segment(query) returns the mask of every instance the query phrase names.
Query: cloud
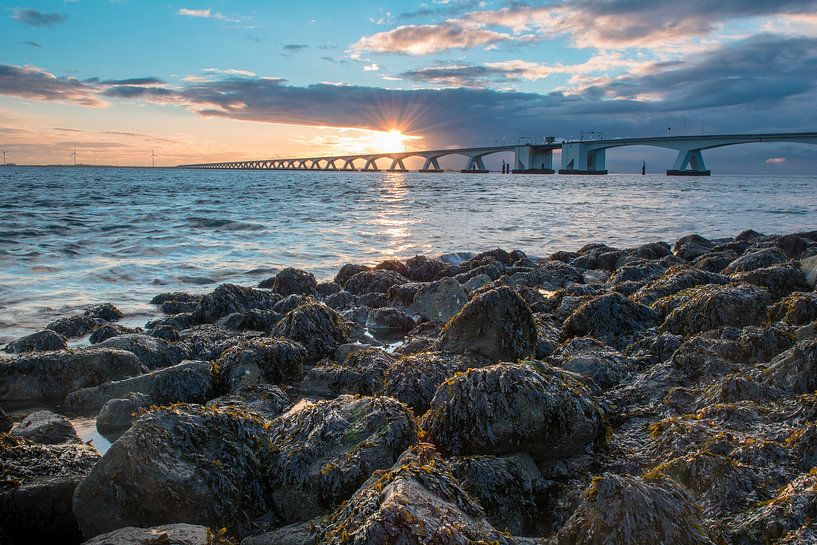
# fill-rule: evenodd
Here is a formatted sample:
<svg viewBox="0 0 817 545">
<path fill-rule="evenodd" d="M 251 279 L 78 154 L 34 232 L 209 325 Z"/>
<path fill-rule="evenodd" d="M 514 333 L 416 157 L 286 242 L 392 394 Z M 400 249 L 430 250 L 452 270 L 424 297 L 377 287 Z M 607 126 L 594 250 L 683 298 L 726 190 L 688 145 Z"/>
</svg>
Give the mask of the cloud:
<svg viewBox="0 0 817 545">
<path fill-rule="evenodd" d="M 466 28 L 450 22 L 438 25 L 403 25 L 389 31 L 377 33 L 370 36 L 363 37 L 351 46 L 351 50 L 358 53 L 365 51 L 376 53 L 390 53 L 419 56 L 454 49 L 464 49 L 494 44 L 501 41 L 509 40 L 513 38 L 508 34 L 480 28 Z"/>
<path fill-rule="evenodd" d="M 36 48 L 42 48 L 42 46 L 40 43 L 32 41 L 21 41 L 20 44 L 25 45 Z"/>
<path fill-rule="evenodd" d="M 154 77 L 143 77 L 139 78 L 133 78 L 117 80 L 106 80 L 98 82 L 102 85 L 160 85 L 164 83 L 161 79 Z"/>
<path fill-rule="evenodd" d="M 202 73 L 213 74 L 217 74 L 230 76 L 251 77 L 256 77 L 256 75 L 253 71 L 238 69 L 225 69 L 209 68 L 202 69 Z"/>
<path fill-rule="evenodd" d="M 294 54 L 299 53 L 308 48 L 308 45 L 304 44 L 287 44 L 283 46 L 284 52 L 288 54 Z"/>
<path fill-rule="evenodd" d="M 770 157 L 764 162 L 767 164 L 782 164 L 786 162 L 786 158 L 784 157 Z"/>
<path fill-rule="evenodd" d="M 543 64 L 519 60 L 512 60 L 494 63 L 486 63 L 482 65 L 446 65 L 429 67 L 406 71 L 399 75 L 403 78 L 426 83 L 451 87 L 486 87 L 497 81 L 511 81 L 528 80 L 532 81 L 544 78 L 555 72 L 560 71 L 556 68 Z"/>
<path fill-rule="evenodd" d="M 372 64 L 364 65 L 363 70 L 367 72 L 372 71 L 377 71 L 381 70 L 379 65 L 375 63 L 370 63 Z"/>
<path fill-rule="evenodd" d="M 177 13 L 179 15 L 191 17 L 213 19 L 228 22 L 240 22 L 237 18 L 228 17 L 217 11 L 213 11 L 211 8 L 199 9 L 180 8 Z"/>
<path fill-rule="evenodd" d="M 11 18 L 28 25 L 38 27 L 50 27 L 63 22 L 67 19 L 67 15 L 55 13 L 47 13 L 31 8 L 16 8 Z"/>
<path fill-rule="evenodd" d="M 98 97 L 98 88 L 93 84 L 88 84 L 71 77 L 58 77 L 37 67 L 28 66 L 0 65 L 0 94 L 14 96 L 26 99 L 69 103 L 92 107 L 101 107 L 107 104 Z"/>
</svg>

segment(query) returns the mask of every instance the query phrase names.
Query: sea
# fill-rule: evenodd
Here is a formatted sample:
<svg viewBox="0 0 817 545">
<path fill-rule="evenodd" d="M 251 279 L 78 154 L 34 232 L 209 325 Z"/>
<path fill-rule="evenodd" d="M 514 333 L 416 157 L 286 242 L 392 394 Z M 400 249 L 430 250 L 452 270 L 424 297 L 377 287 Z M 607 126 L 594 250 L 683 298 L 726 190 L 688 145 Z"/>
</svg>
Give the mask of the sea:
<svg viewBox="0 0 817 545">
<path fill-rule="evenodd" d="M 331 279 L 343 263 L 373 264 L 383 259 L 485 250 L 498 247 L 523 250 L 531 256 L 546 256 L 557 250 L 574 250 L 589 242 L 603 242 L 620 247 L 655 241 L 670 242 L 692 232 L 708 237 L 729 237 L 749 228 L 765 233 L 784 233 L 817 228 L 817 176 L 719 176 L 693 178 L 623 174 L 584 176 L 431 173 L 259 171 L 59 167 L 4 167 L 0 169 L 0 344 L 40 329 L 54 319 L 78 311 L 90 303 L 112 302 L 126 314 L 125 324 L 141 326 L 159 311 L 148 302 L 156 294 L 169 291 L 208 292 L 223 282 L 254 285 L 287 266 L 304 268 L 322 279 Z"/>
</svg>

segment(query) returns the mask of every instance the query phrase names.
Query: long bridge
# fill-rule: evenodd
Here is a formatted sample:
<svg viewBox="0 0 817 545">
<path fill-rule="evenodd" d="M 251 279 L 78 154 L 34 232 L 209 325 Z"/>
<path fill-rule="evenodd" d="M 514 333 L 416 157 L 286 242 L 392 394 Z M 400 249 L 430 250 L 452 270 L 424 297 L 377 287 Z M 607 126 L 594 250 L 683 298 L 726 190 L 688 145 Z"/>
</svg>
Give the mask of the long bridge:
<svg viewBox="0 0 817 545">
<path fill-rule="evenodd" d="M 417 156 L 425 161 L 419 172 L 444 172 L 438 161 L 445 156 L 456 155 L 465 157 L 466 161 L 462 173 L 488 173 L 482 158 L 495 153 L 514 152 L 511 173 L 530 174 L 554 174 L 553 152 L 561 149 L 561 163 L 558 174 L 599 175 L 606 174 L 606 150 L 626 146 L 653 146 L 677 151 L 677 157 L 666 175 L 683 176 L 710 176 L 701 151 L 715 148 L 748 143 L 775 142 L 800 143 L 817 145 L 817 132 L 802 133 L 786 133 L 674 136 L 585 140 L 556 142 L 551 136 L 542 144 L 527 144 L 366 154 L 208 163 L 181 165 L 177 168 L 204 169 L 349 171 L 377 172 L 381 170 L 378 161 L 389 160 L 388 172 L 408 172 L 404 160 Z"/>
</svg>

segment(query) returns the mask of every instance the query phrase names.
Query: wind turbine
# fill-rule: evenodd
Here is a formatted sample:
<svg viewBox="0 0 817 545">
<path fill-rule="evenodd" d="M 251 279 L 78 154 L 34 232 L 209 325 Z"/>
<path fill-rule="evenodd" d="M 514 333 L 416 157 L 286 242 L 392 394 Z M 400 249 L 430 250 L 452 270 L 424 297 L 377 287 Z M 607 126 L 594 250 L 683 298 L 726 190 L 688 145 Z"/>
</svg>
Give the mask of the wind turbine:
<svg viewBox="0 0 817 545">
<path fill-rule="evenodd" d="M 71 154 L 72 158 L 73 156 L 74 166 L 77 166 L 77 159 L 78 155 L 76 151 L 76 149 L 73 150 L 75 151 Z"/>
<path fill-rule="evenodd" d="M 155 159 L 156 155 L 154 150 L 151 150 L 152 168 L 155 168 Z"/>
<path fill-rule="evenodd" d="M 0 150 L 1 153 L 2 151 L 3 157 L 3 165 L 7 164 L 6 163 L 6 157 L 7 151 L 5 150 Z"/>
</svg>

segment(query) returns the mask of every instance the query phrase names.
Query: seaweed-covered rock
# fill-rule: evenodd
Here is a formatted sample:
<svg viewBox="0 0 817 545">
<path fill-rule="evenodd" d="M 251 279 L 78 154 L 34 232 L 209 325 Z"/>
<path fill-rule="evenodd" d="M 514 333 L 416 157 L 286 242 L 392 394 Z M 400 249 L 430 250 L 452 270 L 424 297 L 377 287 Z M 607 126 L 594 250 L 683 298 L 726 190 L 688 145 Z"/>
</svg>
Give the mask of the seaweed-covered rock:
<svg viewBox="0 0 817 545">
<path fill-rule="evenodd" d="M 385 331 L 406 333 L 414 328 L 416 324 L 412 318 L 400 310 L 390 307 L 376 308 L 369 313 L 366 323 L 367 328 L 375 330 L 385 330 Z"/>
<path fill-rule="evenodd" d="M 291 522 L 307 520 L 336 506 L 351 496 L 373 471 L 390 467 L 402 452 L 417 441 L 417 431 L 413 415 L 405 406 L 388 397 L 355 397 L 343 395 L 332 401 L 322 401 L 277 418 L 269 430 L 273 439 L 267 477 L 276 511 L 284 521 Z"/>
<path fill-rule="evenodd" d="M 125 434 L 117 440 L 77 487 L 73 500 L 74 512 L 84 535 L 90 537 L 127 526 L 148 527 L 182 521 L 217 528 L 227 527 L 239 537 L 265 528 L 271 518 L 268 490 L 264 488 L 265 457 L 270 445 L 265 422 L 250 413 L 190 405 L 178 405 L 153 410 L 141 416 Z"/>
<path fill-rule="evenodd" d="M 662 276 L 639 289 L 632 297 L 635 301 L 645 305 L 649 305 L 662 298 L 696 286 L 711 284 L 725 284 L 729 282 L 729 276 L 685 267 L 671 267 Z"/>
<path fill-rule="evenodd" d="M 81 337 L 90 333 L 97 329 L 103 322 L 96 318 L 90 316 L 78 315 L 73 315 L 58 319 L 48 324 L 45 329 L 53 331 L 66 338 L 74 338 Z"/>
<path fill-rule="evenodd" d="M 411 310 L 431 321 L 446 323 L 457 314 L 469 300 L 462 286 L 452 278 L 445 278 L 435 282 L 424 285 L 415 294 L 411 303 Z"/>
<path fill-rule="evenodd" d="M 780 251 L 770 248 L 765 248 L 757 251 L 748 253 L 738 258 L 731 263 L 722 272 L 729 275 L 737 273 L 752 271 L 757 269 L 769 267 L 786 261 L 786 256 Z"/>
<path fill-rule="evenodd" d="M 4 349 L 8 353 L 22 353 L 42 351 L 49 351 L 62 350 L 67 348 L 67 343 L 65 338 L 54 331 L 46 329 L 23 337 L 15 340 L 7 344 Z"/>
<path fill-rule="evenodd" d="M 782 321 L 792 325 L 805 325 L 817 319 L 817 292 L 812 292 L 808 293 L 795 293 L 777 303 L 769 309 L 769 315 L 772 320 L 777 321 Z"/>
<path fill-rule="evenodd" d="M 383 350 L 375 348 L 366 348 L 350 353 L 340 364 L 330 360 L 324 360 L 306 373 L 300 386 L 301 392 L 311 395 L 324 396 L 328 397 L 343 394 L 377 395 L 382 393 L 384 385 L 384 373 L 394 364 L 394 359 Z"/>
<path fill-rule="evenodd" d="M 678 239 L 673 247 L 673 254 L 686 260 L 691 261 L 707 253 L 714 248 L 715 244 L 701 236 L 696 234 L 691 234 Z"/>
<path fill-rule="evenodd" d="M 334 278 L 334 282 L 342 288 L 344 288 L 347 281 L 353 276 L 361 272 L 370 270 L 370 267 L 364 265 L 354 264 L 344 264 Z"/>
<path fill-rule="evenodd" d="M 141 393 L 149 396 L 158 403 L 178 403 L 183 402 L 200 403 L 209 398 L 213 390 L 211 364 L 205 361 L 185 361 L 173 366 L 117 381 L 113 381 L 97 386 L 75 390 L 65 397 L 65 408 L 74 413 L 84 413 L 99 410 L 108 400 L 125 398 L 131 393 Z"/>
<path fill-rule="evenodd" d="M 114 337 L 122 335 L 141 333 L 141 330 L 137 328 L 132 328 L 116 323 L 105 323 L 90 335 L 89 342 L 92 344 L 97 344 Z M 154 336 L 159 336 L 154 334 Z"/>
<path fill-rule="evenodd" d="M 0 433 L 8 433 L 12 428 L 13 422 L 10 416 L 4 411 L 2 407 L 0 407 Z"/>
<path fill-rule="evenodd" d="M 659 330 L 676 334 L 689 335 L 725 326 L 735 326 L 756 325 L 763 321 L 769 301 L 769 295 L 765 289 L 746 284 L 738 285 L 707 285 L 687 290 L 678 295 L 681 299 L 680 304 L 668 314 Z"/>
<path fill-rule="evenodd" d="M 274 310 L 263 310 L 251 309 L 251 310 L 229 314 L 217 320 L 216 324 L 229 330 L 240 331 L 268 331 L 282 319 L 282 315 L 278 312 Z M 276 306 L 281 305 L 281 301 Z"/>
<path fill-rule="evenodd" d="M 773 543 L 777 544 L 792 543 L 807 543 L 811 541 L 788 541 L 787 536 L 795 537 L 800 534 L 810 531 L 814 534 L 815 505 L 817 505 L 817 468 L 799 476 L 782 488 L 775 497 L 749 512 L 737 518 L 736 523 L 729 524 L 725 529 L 731 543 L 738 545 L 752 545 L 760 543 Z"/>
<path fill-rule="evenodd" d="M 438 278 L 438 276 L 447 265 L 441 260 L 418 255 L 405 261 L 405 276 L 410 280 L 417 282 L 430 282 Z"/>
<path fill-rule="evenodd" d="M 805 281 L 805 277 L 801 268 L 795 264 L 790 263 L 779 265 L 773 265 L 769 267 L 760 268 L 745 272 L 732 275 L 733 279 L 738 282 L 743 282 L 756 285 L 767 289 L 772 297 L 776 299 L 787 296 L 796 291 L 806 291 L 809 289 Z"/>
<path fill-rule="evenodd" d="M 219 376 L 221 387 L 224 391 L 234 392 L 241 388 L 264 382 L 274 384 L 294 380 L 300 375 L 303 364 L 307 357 L 307 350 L 298 343 L 286 339 L 274 338 L 254 338 L 225 350 L 219 362 Z"/>
<path fill-rule="evenodd" d="M 158 338 L 142 334 L 128 334 L 114 337 L 97 344 L 97 348 L 105 348 L 122 350 L 134 353 L 142 364 L 152 370 L 177 364 L 186 359 L 190 359 L 192 355 L 184 345 L 178 344 L 173 344 Z"/>
<path fill-rule="evenodd" d="M 616 350 L 590 337 L 583 337 L 573 339 L 555 351 L 551 358 L 553 362 L 563 369 L 586 376 L 602 388 L 609 388 L 622 382 L 635 367 L 633 363 Z"/>
<path fill-rule="evenodd" d="M 801 269 L 804 273 L 805 279 L 808 286 L 812 288 L 817 288 L 817 254 L 803 259 L 799 262 Z"/>
<path fill-rule="evenodd" d="M 9 545 L 26 545 L 36 543 L 80 543 L 81 536 L 72 508 L 72 498 L 77 485 L 99 459 L 100 455 L 95 448 L 80 444 L 43 445 L 6 435 L 0 435 L 0 472 L 4 481 L 0 485 L 0 533 Z"/>
<path fill-rule="evenodd" d="M 89 306 L 84 310 L 83 315 L 89 317 L 101 320 L 105 322 L 118 320 L 123 317 L 123 313 L 114 305 L 111 303 L 102 303 L 100 304 L 94 304 Z"/>
<path fill-rule="evenodd" d="M 666 268 L 655 262 L 643 260 L 638 260 L 623 265 L 615 270 L 612 274 L 609 280 L 611 285 L 618 286 L 630 282 L 638 282 L 645 283 L 657 279 L 665 272 Z"/>
<path fill-rule="evenodd" d="M 472 367 L 478 366 L 474 360 L 458 354 L 435 352 L 421 352 L 401 357 L 385 371 L 384 380 L 384 393 L 408 405 L 418 415 L 425 413 L 428 409 L 437 387 L 451 377 Z"/>
<path fill-rule="evenodd" d="M 317 295 L 317 282 L 313 274 L 299 269 L 289 267 L 282 270 L 275 276 L 271 287 L 273 291 L 285 297 L 294 294 L 313 295 Z"/>
<path fill-rule="evenodd" d="M 640 477 L 615 475 L 609 473 L 595 478 L 585 493 L 583 502 L 557 535 L 558 545 L 640 545 L 644 543 L 690 545 L 714 545 L 705 527 L 699 509 L 690 496 L 670 479 L 660 477 L 646 481 Z"/>
<path fill-rule="evenodd" d="M 448 461 L 453 474 L 471 496 L 475 498 L 484 509 L 488 520 L 494 527 L 505 529 L 515 536 L 529 536 L 542 535 L 546 530 L 542 513 L 545 507 L 545 498 L 548 487 L 532 458 L 524 453 L 502 457 L 484 456 L 452 457 Z"/>
<path fill-rule="evenodd" d="M 809 339 L 801 342 L 772 360 L 768 367 L 761 374 L 761 381 L 766 384 L 777 388 L 789 394 L 810 393 L 817 390 L 817 339 Z"/>
<path fill-rule="evenodd" d="M 166 292 L 158 294 L 151 299 L 150 303 L 156 305 L 160 305 L 165 302 L 170 301 L 175 301 L 187 303 L 198 303 L 203 297 L 203 295 L 197 294 L 191 294 L 184 292 Z"/>
<path fill-rule="evenodd" d="M 400 274 L 391 270 L 381 269 L 376 270 L 366 270 L 358 273 L 348 279 L 343 286 L 346 291 L 359 296 L 371 293 L 387 293 L 392 286 L 402 284 L 409 281 Z"/>
<path fill-rule="evenodd" d="M 507 534 L 498 531 L 487 521 L 480 505 L 465 491 L 452 474 L 449 465 L 428 445 L 419 445 L 406 451 L 391 469 L 374 473 L 346 503 L 330 515 L 320 520 L 314 531 L 316 542 L 327 545 L 348 545 L 386 543 L 413 544 L 427 543 L 459 545 L 483 543 L 510 545 L 515 542 Z"/>
<path fill-rule="evenodd" d="M 118 380 L 139 374 L 142 370 L 138 360 L 132 353 L 118 350 L 92 348 L 92 349 L 71 350 L 24 355 L 10 360 L 0 360 L 0 402 L 12 402 L 49 401 L 57 403 L 61 402 L 69 392 L 82 388 L 94 386 L 113 380 Z"/>
<path fill-rule="evenodd" d="M 86 542 L 82 545 L 158 545 L 162 544 L 173 545 L 233 545 L 233 541 L 226 536 L 203 526 L 180 523 L 163 525 L 150 528 L 125 527 L 97 536 Z"/>
<path fill-rule="evenodd" d="M 140 392 L 133 392 L 128 394 L 125 398 L 108 400 L 101 408 L 97 417 L 96 423 L 96 427 L 99 432 L 104 435 L 112 435 L 127 430 L 131 425 L 136 417 L 133 415 L 149 407 L 152 403 L 150 396 Z"/>
<path fill-rule="evenodd" d="M 536 347 L 536 328 L 532 313 L 526 302 L 511 288 L 503 286 L 480 294 L 470 301 L 444 328 L 437 343 L 438 350 L 460 353 L 472 353 L 492 361 L 513 361 L 533 355 Z"/>
<path fill-rule="evenodd" d="M 552 460 L 582 453 L 605 434 L 606 418 L 586 387 L 575 375 L 539 362 L 531 361 L 517 364 L 498 364 L 478 369 L 471 369 L 448 380 L 439 387 L 422 422 L 428 440 L 436 445 L 444 455 L 530 453 L 537 461 Z"/>
<path fill-rule="evenodd" d="M 284 318 L 274 326 L 271 332 L 273 336 L 285 337 L 301 344 L 307 349 L 309 363 L 332 355 L 339 345 L 349 342 L 350 325 L 346 319 L 329 307 L 320 303 L 313 303 L 299 307 L 286 314 Z"/>
<path fill-rule="evenodd" d="M 341 291 L 325 298 L 323 302 L 331 308 L 338 311 L 349 310 L 355 305 L 355 296 L 345 291 Z"/>
<path fill-rule="evenodd" d="M 236 392 L 219 397 L 208 402 L 208 405 L 222 410 L 239 411 L 246 411 L 259 415 L 262 419 L 271 420 L 283 413 L 290 408 L 291 404 L 287 396 L 280 387 L 268 384 L 260 384 L 240 389 Z"/>
<path fill-rule="evenodd" d="M 39 410 L 29 414 L 12 430 L 11 435 L 38 443 L 50 445 L 68 443 L 80 443 L 79 438 L 71 422 L 65 417 L 46 410 Z"/>
<path fill-rule="evenodd" d="M 610 293 L 592 299 L 579 306 L 567 319 L 564 324 L 564 337 L 569 338 L 580 336 L 590 336 L 612 345 L 623 344 L 629 344 L 629 339 L 635 334 L 656 325 L 657 321 L 657 313 L 649 307 L 634 302 L 618 293 Z"/>
<path fill-rule="evenodd" d="M 243 312 L 254 309 L 261 310 L 271 310 L 274 304 L 280 300 L 281 296 L 273 292 L 224 283 L 217 287 L 213 292 L 202 297 L 194 314 L 194 318 L 197 323 L 213 323 L 221 317 L 237 312 Z"/>
</svg>

